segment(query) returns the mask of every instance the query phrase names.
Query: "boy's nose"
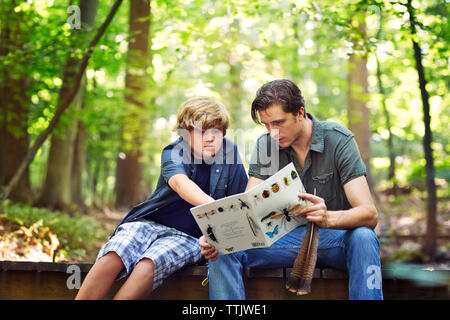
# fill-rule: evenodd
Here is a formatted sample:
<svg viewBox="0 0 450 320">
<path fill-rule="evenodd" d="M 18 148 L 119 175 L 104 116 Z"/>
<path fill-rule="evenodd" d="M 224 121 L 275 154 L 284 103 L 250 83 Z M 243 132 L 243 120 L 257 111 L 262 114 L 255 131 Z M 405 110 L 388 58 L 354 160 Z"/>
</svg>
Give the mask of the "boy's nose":
<svg viewBox="0 0 450 320">
<path fill-rule="evenodd" d="M 209 133 L 205 133 L 203 137 L 205 141 L 212 141 L 216 138 L 215 137 L 213 134 Z"/>
</svg>

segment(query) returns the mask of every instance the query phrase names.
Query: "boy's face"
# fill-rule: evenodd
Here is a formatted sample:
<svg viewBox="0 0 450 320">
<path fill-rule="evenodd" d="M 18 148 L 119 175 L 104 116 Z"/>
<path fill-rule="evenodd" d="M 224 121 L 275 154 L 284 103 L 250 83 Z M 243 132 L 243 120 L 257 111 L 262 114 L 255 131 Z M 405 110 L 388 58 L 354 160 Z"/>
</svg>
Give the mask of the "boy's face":
<svg viewBox="0 0 450 320">
<path fill-rule="evenodd" d="M 216 153 L 222 146 L 223 134 L 221 126 L 217 126 L 209 129 L 202 130 L 195 128 L 189 131 L 190 137 L 190 145 L 193 153 L 196 158 L 203 159 L 207 159 L 213 157 Z"/>
</svg>

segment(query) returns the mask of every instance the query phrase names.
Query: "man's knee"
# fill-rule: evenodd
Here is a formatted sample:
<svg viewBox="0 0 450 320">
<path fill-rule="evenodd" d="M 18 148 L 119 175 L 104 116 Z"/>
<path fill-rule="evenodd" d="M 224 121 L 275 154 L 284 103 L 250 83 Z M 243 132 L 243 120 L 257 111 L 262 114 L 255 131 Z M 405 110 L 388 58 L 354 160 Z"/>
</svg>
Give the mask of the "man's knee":
<svg viewBox="0 0 450 320">
<path fill-rule="evenodd" d="M 377 246 L 379 246 L 377 235 L 373 229 L 366 227 L 359 227 L 349 231 L 349 238 L 350 244 L 362 245 L 366 245 L 371 244 Z"/>
</svg>

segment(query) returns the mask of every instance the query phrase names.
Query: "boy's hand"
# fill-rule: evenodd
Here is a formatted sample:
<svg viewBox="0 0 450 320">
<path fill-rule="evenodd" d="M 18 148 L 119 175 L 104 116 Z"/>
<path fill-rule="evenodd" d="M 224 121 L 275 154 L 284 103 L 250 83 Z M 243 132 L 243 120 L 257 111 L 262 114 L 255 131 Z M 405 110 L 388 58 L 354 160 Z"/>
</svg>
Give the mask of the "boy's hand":
<svg viewBox="0 0 450 320">
<path fill-rule="evenodd" d="M 205 258 L 210 260 L 212 261 L 216 261 L 218 257 L 218 252 L 216 248 L 207 242 L 207 241 L 204 235 L 198 239 L 198 240 L 201 247 L 201 253 Z"/>
</svg>

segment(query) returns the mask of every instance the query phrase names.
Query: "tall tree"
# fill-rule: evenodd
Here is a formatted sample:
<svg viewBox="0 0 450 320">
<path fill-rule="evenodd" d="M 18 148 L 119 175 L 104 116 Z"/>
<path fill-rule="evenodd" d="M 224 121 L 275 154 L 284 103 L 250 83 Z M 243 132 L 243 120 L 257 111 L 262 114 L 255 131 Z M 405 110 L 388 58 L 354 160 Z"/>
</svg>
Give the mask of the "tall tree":
<svg viewBox="0 0 450 320">
<path fill-rule="evenodd" d="M 94 49 L 107 29 L 121 4 L 123 0 L 116 0 L 112 6 L 108 15 L 103 23 L 97 31 L 95 35 L 87 47 L 84 53 L 78 70 L 76 73 L 69 91 L 63 100 L 58 101 L 58 104 L 55 112 L 49 124 L 46 128 L 36 139 L 33 144 L 29 147 L 25 156 L 20 165 L 8 183 L 3 189 L 0 201 L 0 207 L 8 197 L 13 189 L 17 184 L 24 173 L 34 158 L 39 149 L 54 129 L 62 116 L 72 102 L 78 91 L 85 71 L 90 58 Z"/>
<path fill-rule="evenodd" d="M 71 201 L 82 209 L 86 207 L 84 203 L 82 188 L 83 182 L 82 178 L 86 159 L 86 146 L 87 130 L 85 122 L 80 118 L 77 125 L 74 143 L 73 158 L 71 172 Z M 91 35 L 97 13 L 98 5 L 98 0 L 80 0 L 80 12 L 82 12 L 81 21 L 81 27 L 85 36 Z M 84 109 L 86 84 L 85 77 L 84 77 L 79 91 L 77 104 L 79 109 Z"/>
<path fill-rule="evenodd" d="M 26 28 L 27 12 L 14 13 L 14 8 L 18 5 L 16 1 L 6 1 L 0 9 L 0 57 L 3 61 L 0 68 L 0 155 L 0 186 L 7 184 L 25 156 L 29 144 L 28 121 L 30 100 L 29 89 L 31 80 L 26 66 L 27 58 L 24 47 L 28 41 L 28 35 Z M 31 203 L 34 198 L 30 187 L 29 170 L 26 170 L 15 188 L 11 190 L 10 199 L 17 202 Z M 8 61 L 8 56 L 14 58 Z"/>
<path fill-rule="evenodd" d="M 365 8 L 363 7 L 356 11 L 352 18 L 353 34 L 351 35 L 353 47 L 348 62 L 347 95 L 347 113 L 349 129 L 355 134 L 355 139 L 358 145 L 363 160 L 367 169 L 367 174 L 369 185 L 373 188 L 373 183 L 370 172 L 370 154 L 371 150 L 370 143 L 369 110 L 367 105 L 368 95 L 367 51 L 365 47 L 366 41 L 365 12 Z"/>
<path fill-rule="evenodd" d="M 84 86 L 82 85 L 76 95 L 77 97 L 71 107 L 72 111 L 67 116 L 67 120 L 59 123 L 54 133 L 51 138 L 51 144 L 47 164 L 47 171 L 45 180 L 40 197 L 35 205 L 43 206 L 55 209 L 65 210 L 69 209 L 72 203 L 72 193 L 71 189 L 73 157 L 74 153 L 74 144 L 76 135 L 77 121 L 73 116 L 82 104 L 83 91 Z M 74 39 L 70 53 L 75 52 L 77 47 L 84 42 L 88 35 L 89 27 L 93 25 L 98 7 L 98 1 L 82 0 L 80 2 L 81 23 L 84 28 L 77 29 L 73 29 L 72 36 Z M 63 72 L 62 81 L 62 86 L 59 92 L 58 100 L 63 101 L 70 92 L 75 75 L 82 61 L 75 55 L 69 55 Z"/>
<path fill-rule="evenodd" d="M 147 90 L 149 79 L 150 41 L 150 18 L 151 12 L 149 0 L 132 0 L 130 3 L 130 10 L 129 23 L 130 23 L 127 61 L 125 99 L 126 103 L 125 108 L 125 115 L 123 127 L 121 149 L 117 160 L 116 181 L 116 207 L 120 209 L 126 209 L 139 202 L 145 199 L 147 192 L 145 187 L 143 170 L 144 166 L 143 161 L 143 147 L 144 139 L 148 129 L 146 113 L 146 109 L 149 99 Z"/>
<path fill-rule="evenodd" d="M 377 52 L 375 50 L 375 57 L 377 65 L 376 74 L 378 87 L 378 91 L 381 97 L 381 103 L 383 112 L 385 119 L 386 129 L 388 133 L 387 142 L 387 146 L 389 155 L 389 159 L 388 180 L 393 183 L 393 188 L 394 194 L 396 194 L 397 188 L 397 181 L 395 169 L 395 160 L 396 156 L 394 150 L 393 141 L 394 137 L 392 131 L 391 119 L 389 111 L 386 104 L 386 97 L 385 88 L 382 81 L 382 72 L 380 63 Z M 378 29 L 377 36 L 378 41 L 381 41 L 382 27 L 382 14 L 380 9 L 379 12 L 379 25 Z"/>
<path fill-rule="evenodd" d="M 432 144 L 432 133 L 430 124 L 431 120 L 430 113 L 429 95 L 426 87 L 427 85 L 424 68 L 422 62 L 422 54 L 420 46 L 416 40 L 417 34 L 416 26 L 417 24 L 415 11 L 412 5 L 412 1 L 408 0 L 407 5 L 407 9 L 409 14 L 410 26 L 414 55 L 419 81 L 419 86 L 421 94 L 423 109 L 425 133 L 423 139 L 423 146 L 425 155 L 426 167 L 427 205 L 426 209 L 427 215 L 427 227 L 423 247 L 424 251 L 431 261 L 435 259 L 437 246 L 437 197 L 435 179 L 435 173 Z"/>
</svg>

